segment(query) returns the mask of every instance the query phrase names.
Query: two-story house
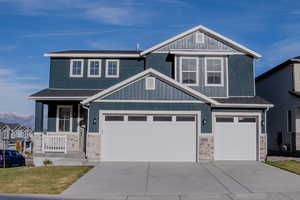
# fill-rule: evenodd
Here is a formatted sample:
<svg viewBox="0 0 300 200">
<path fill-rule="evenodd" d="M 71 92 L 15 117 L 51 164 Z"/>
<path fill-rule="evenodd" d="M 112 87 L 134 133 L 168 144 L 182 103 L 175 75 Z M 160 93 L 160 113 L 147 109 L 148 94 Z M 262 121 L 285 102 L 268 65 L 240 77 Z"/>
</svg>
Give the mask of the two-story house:
<svg viewBox="0 0 300 200">
<path fill-rule="evenodd" d="M 258 94 L 274 104 L 274 108 L 270 110 L 268 117 L 269 122 L 267 131 L 268 133 L 268 149 L 271 154 L 300 154 L 300 98 L 300 57 L 295 57 L 288 60 L 262 74 L 256 78 L 256 89 Z"/>
<path fill-rule="evenodd" d="M 264 160 L 266 156 L 266 112 L 272 105 L 255 95 L 254 67 L 255 59 L 261 58 L 259 54 L 205 27 L 200 25 L 167 40 L 143 51 L 99 51 L 75 50 L 55 52 L 44 54 L 50 58 L 50 78 L 49 87 L 29 97 L 36 101 L 34 148 L 35 156 L 43 157 L 52 152 L 63 152 L 67 155 L 72 154 L 82 155 L 92 161 L 188 161 L 195 162 L 201 160 Z M 43 106 L 48 105 L 48 124 L 47 131 L 43 132 Z"/>
</svg>

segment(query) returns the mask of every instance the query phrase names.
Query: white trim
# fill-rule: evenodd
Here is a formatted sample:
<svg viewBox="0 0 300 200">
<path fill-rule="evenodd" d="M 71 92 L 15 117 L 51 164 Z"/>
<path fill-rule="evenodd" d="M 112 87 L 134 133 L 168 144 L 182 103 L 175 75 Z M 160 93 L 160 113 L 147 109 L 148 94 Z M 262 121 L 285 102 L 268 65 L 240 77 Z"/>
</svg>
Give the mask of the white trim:
<svg viewBox="0 0 300 200">
<path fill-rule="evenodd" d="M 88 74 L 87 72 L 88 76 L 88 77 L 95 78 L 99 78 L 101 77 L 102 67 L 102 60 L 100 59 L 89 59 L 88 62 Z M 99 63 L 99 74 L 97 75 L 91 75 L 90 72 L 91 62 L 96 62 L 98 61 Z"/>
<path fill-rule="evenodd" d="M 179 57 L 179 80 L 180 80 L 179 82 L 184 85 L 189 86 L 199 86 L 199 58 L 197 57 Z M 183 71 L 186 72 L 195 72 L 196 74 L 196 83 L 192 84 L 190 84 L 182 83 L 182 59 L 192 59 L 196 60 L 196 71 Z"/>
<path fill-rule="evenodd" d="M 205 34 L 203 32 L 197 31 L 195 34 L 195 42 L 198 44 L 203 44 L 205 41 Z M 199 36 L 201 36 L 201 40 L 199 40 Z"/>
<path fill-rule="evenodd" d="M 72 133 L 73 119 L 73 106 L 71 105 L 57 105 L 56 120 L 56 132 L 59 133 Z M 71 108 L 70 119 L 70 130 L 67 132 L 59 131 L 59 109 L 61 108 L 65 108 L 63 107 L 67 108 Z"/>
<path fill-rule="evenodd" d="M 228 56 L 226 56 L 225 59 L 226 75 L 226 87 L 227 99 L 229 96 L 229 69 L 228 60 Z"/>
<path fill-rule="evenodd" d="M 209 34 L 214 36 L 221 40 L 222 40 L 243 51 L 244 52 L 249 54 L 256 58 L 260 58 L 261 56 L 261 55 L 236 42 L 220 34 L 201 25 L 199 25 L 195 27 L 188 30 L 169 39 L 141 52 L 141 55 L 144 55 L 156 50 L 163 46 L 164 46 L 170 43 L 187 35 L 193 32 L 198 30 L 205 33 L 209 33 Z"/>
<path fill-rule="evenodd" d="M 195 56 L 197 55 L 202 56 L 206 55 L 211 56 L 219 56 L 236 55 L 244 55 L 244 53 L 229 52 L 225 51 L 202 51 L 196 50 L 198 51 L 193 50 L 189 50 L 191 51 L 184 49 L 186 50 L 177 50 L 174 49 L 164 52 L 167 53 L 178 55 L 190 55 Z M 157 52 L 160 53 L 164 53 L 162 52 Z"/>
<path fill-rule="evenodd" d="M 169 100 L 97 100 L 94 102 L 120 102 L 135 103 L 135 102 L 138 103 L 204 103 L 201 101 L 195 101 L 181 100 L 183 101 L 179 100 L 173 100 L 175 101 Z"/>
<path fill-rule="evenodd" d="M 28 97 L 28 99 L 37 100 L 83 100 L 89 97 L 90 96 L 85 96 L 87 97 Z"/>
<path fill-rule="evenodd" d="M 145 89 L 148 90 L 155 90 L 156 88 L 156 78 L 154 77 L 146 77 L 145 80 Z M 148 82 L 152 82 L 153 84 L 152 85 Z"/>
<path fill-rule="evenodd" d="M 166 82 L 185 91 L 189 94 L 205 100 L 210 103 L 217 105 L 221 104 L 220 103 L 210 98 L 191 88 L 186 86 L 163 74 L 151 68 L 148 69 L 127 79 L 116 84 L 111 87 L 92 96 L 88 98 L 81 102 L 82 104 L 86 104 L 105 95 L 112 93 L 116 90 L 117 90 L 123 86 L 129 84 L 138 79 L 140 79 L 149 74 L 152 74 L 157 76 L 162 79 Z"/>
<path fill-rule="evenodd" d="M 45 53 L 44 56 L 49 57 L 63 57 L 72 58 L 76 57 L 81 58 L 115 58 L 136 58 L 140 57 L 140 54 L 106 54 L 93 54 L 77 53 L 79 54 L 73 53 L 70 54 L 66 53 Z"/>
<path fill-rule="evenodd" d="M 216 117 L 218 115 L 224 115 L 235 116 L 254 116 L 258 118 L 256 123 L 257 123 L 258 129 L 256 133 L 256 142 L 257 140 L 256 149 L 256 160 L 259 161 L 260 161 L 260 136 L 264 136 L 267 134 L 262 134 L 261 129 L 261 123 L 262 113 L 258 112 L 223 112 L 213 111 L 212 114 L 212 133 L 214 137 L 215 135 Z M 215 150 L 214 152 L 214 159 L 215 157 Z"/>
<path fill-rule="evenodd" d="M 70 74 L 69 72 L 70 77 L 80 78 L 83 77 L 84 65 L 84 59 L 71 59 L 70 62 Z M 81 74 L 79 75 L 74 75 L 73 72 L 73 61 L 81 61 Z"/>
<path fill-rule="evenodd" d="M 271 108 L 275 106 L 272 104 L 237 104 L 225 103 L 221 103 L 223 104 L 216 105 L 212 105 L 212 107 L 217 107 L 232 108 L 236 107 L 247 108 L 254 108 L 252 107 L 261 108 L 269 108 L 267 107 Z"/>
<path fill-rule="evenodd" d="M 104 62 L 106 62 L 105 67 L 105 77 L 108 78 L 118 78 L 119 76 L 119 69 L 120 61 L 117 59 L 108 59 Z M 117 62 L 117 74 L 115 75 L 108 75 L 108 62 Z"/>
<path fill-rule="evenodd" d="M 224 57 L 205 57 L 204 61 L 204 65 L 205 81 L 205 86 L 208 87 L 212 86 L 215 87 L 224 87 Z M 211 84 L 207 83 L 208 79 L 207 78 L 207 73 L 210 72 L 221 72 L 221 83 L 219 84 Z M 207 68 L 208 67 L 207 64 L 207 60 L 211 60 L 212 59 L 220 60 L 221 62 L 221 71 L 208 71 Z"/>
</svg>

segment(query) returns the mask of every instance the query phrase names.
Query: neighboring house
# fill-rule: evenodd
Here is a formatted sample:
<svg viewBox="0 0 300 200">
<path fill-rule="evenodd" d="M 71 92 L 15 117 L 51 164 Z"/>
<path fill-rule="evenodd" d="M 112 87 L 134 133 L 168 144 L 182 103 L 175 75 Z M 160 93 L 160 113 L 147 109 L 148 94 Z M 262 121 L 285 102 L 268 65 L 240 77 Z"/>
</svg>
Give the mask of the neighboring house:
<svg viewBox="0 0 300 200">
<path fill-rule="evenodd" d="M 30 151 L 31 145 L 31 139 L 33 134 L 33 130 L 30 128 L 21 125 L 17 123 L 4 123 L 0 122 L 0 148 L 12 149 L 16 149 L 16 143 L 19 142 L 22 146 L 24 151 Z"/>
<path fill-rule="evenodd" d="M 254 66 L 255 59 L 262 57 L 253 51 L 203 26 L 198 26 L 143 51 L 70 50 L 44 54 L 50 58 L 50 76 L 49 87 L 30 96 L 30 99 L 36 100 L 34 147 L 34 156 L 40 158 L 56 155 L 63 153 L 65 157 L 77 155 L 90 161 L 183 161 L 216 160 L 264 160 L 266 156 L 266 133 L 265 120 L 266 112 L 272 105 L 255 95 Z M 48 109 L 48 122 L 47 131 L 43 133 L 44 104 Z"/>
<path fill-rule="evenodd" d="M 300 57 L 296 57 L 286 61 L 281 64 L 262 74 L 256 78 L 256 86 L 257 94 L 263 97 L 274 104 L 274 108 L 271 109 L 268 115 L 268 126 L 267 130 L 268 134 L 268 149 L 271 154 L 286 153 L 300 153 Z"/>
</svg>

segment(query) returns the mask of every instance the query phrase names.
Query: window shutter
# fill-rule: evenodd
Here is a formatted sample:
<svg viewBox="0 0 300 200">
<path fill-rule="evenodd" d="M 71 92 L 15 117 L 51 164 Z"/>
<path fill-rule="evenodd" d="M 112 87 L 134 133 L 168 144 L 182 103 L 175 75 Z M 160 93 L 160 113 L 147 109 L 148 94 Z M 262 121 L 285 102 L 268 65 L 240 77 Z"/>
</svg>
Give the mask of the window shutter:
<svg viewBox="0 0 300 200">
<path fill-rule="evenodd" d="M 145 81 L 146 83 L 145 82 L 146 90 L 155 90 L 155 78 L 153 77 L 146 77 Z"/>
</svg>

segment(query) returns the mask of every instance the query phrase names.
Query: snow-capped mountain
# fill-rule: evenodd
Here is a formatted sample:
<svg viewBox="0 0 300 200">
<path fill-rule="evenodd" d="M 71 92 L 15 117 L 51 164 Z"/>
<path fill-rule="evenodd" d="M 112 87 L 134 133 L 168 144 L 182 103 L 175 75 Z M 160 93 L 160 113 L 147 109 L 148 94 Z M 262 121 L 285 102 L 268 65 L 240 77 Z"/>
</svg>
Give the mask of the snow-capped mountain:
<svg viewBox="0 0 300 200">
<path fill-rule="evenodd" d="M 0 122 L 9 123 L 17 123 L 24 126 L 32 128 L 34 127 L 34 115 L 23 115 L 12 112 L 0 112 Z"/>
</svg>

